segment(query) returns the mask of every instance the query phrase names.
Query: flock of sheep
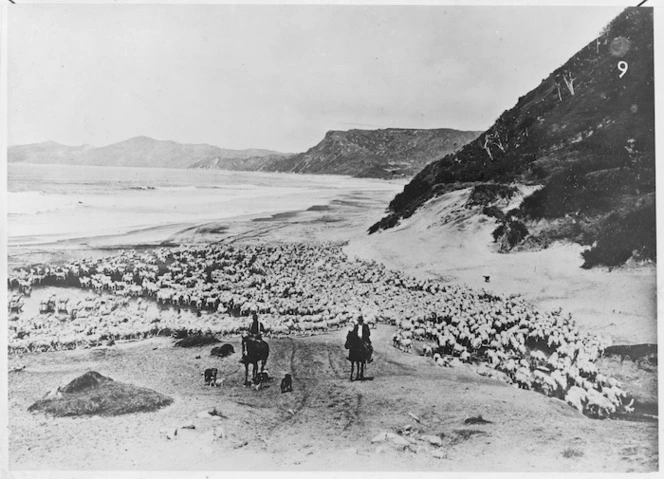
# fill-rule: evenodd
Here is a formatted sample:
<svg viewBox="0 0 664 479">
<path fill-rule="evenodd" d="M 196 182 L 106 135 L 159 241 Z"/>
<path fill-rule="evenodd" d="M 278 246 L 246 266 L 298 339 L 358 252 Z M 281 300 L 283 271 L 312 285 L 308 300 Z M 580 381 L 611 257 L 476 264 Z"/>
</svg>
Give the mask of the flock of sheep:
<svg viewBox="0 0 664 479">
<path fill-rule="evenodd" d="M 361 314 L 370 325 L 381 322 L 397 325 L 393 346 L 410 353 L 420 344 L 423 353 L 443 367 L 452 359 L 478 365 L 478 372 L 562 399 L 587 414 L 604 417 L 632 409 L 628 396 L 616 381 L 601 374 L 595 364 L 608 342 L 601 338 L 579 332 L 570 317 L 558 311 L 542 313 L 520 298 L 499 296 L 461 286 L 427 280 L 419 281 L 377 263 L 348 259 L 339 243 L 277 243 L 273 244 L 198 245 L 163 248 L 143 252 L 127 251 L 113 257 L 75 261 L 59 267 L 38 266 L 13 271 L 9 277 L 9 288 L 17 291 L 10 301 L 9 344 L 11 353 L 57 350 L 100 345 L 109 340 L 129 340 L 181 331 L 231 336 L 241 334 L 248 326 L 247 315 L 258 312 L 269 336 L 316 333 L 343 327 Z M 80 287 L 91 291 L 86 299 L 76 302 L 60 297 L 43 301 L 38 315 L 28 319 L 22 312 L 20 294 L 28 295 L 39 285 Z"/>
</svg>

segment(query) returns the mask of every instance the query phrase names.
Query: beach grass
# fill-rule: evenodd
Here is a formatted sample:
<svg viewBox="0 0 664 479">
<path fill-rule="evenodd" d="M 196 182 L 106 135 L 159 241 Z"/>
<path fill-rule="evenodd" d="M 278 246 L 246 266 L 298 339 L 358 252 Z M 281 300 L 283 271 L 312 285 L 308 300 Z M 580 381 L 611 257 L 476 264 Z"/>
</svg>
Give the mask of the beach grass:
<svg viewBox="0 0 664 479">
<path fill-rule="evenodd" d="M 114 381 L 96 372 L 91 371 L 75 379 L 64 387 L 59 389 L 53 397 L 48 397 L 37 401 L 27 409 L 31 412 L 42 412 L 57 417 L 87 416 L 91 415 L 114 416 L 139 412 L 151 412 L 171 404 L 173 399 L 150 389 Z"/>
</svg>

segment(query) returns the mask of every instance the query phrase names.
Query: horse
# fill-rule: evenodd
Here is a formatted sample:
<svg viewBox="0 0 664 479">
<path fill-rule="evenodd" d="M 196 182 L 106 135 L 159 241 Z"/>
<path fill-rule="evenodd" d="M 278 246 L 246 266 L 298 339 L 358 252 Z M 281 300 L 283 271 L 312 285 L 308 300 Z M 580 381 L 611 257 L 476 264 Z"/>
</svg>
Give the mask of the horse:
<svg viewBox="0 0 664 479">
<path fill-rule="evenodd" d="M 345 346 L 345 349 L 349 349 L 349 359 L 351 362 L 351 369 L 350 380 L 353 381 L 353 373 L 355 369 L 355 365 L 357 364 L 356 380 L 364 379 L 364 370 L 369 354 L 365 343 L 351 330 L 347 335 Z"/>
<path fill-rule="evenodd" d="M 263 340 L 244 336 L 242 340 L 243 349 L 247 352 L 242 358 L 240 362 L 243 362 L 245 366 L 245 386 L 252 384 L 248 380 L 248 372 L 249 364 L 253 364 L 252 375 L 252 380 L 255 380 L 257 376 L 258 362 L 261 362 L 260 372 L 264 372 L 265 364 L 269 355 L 269 345 Z"/>
</svg>

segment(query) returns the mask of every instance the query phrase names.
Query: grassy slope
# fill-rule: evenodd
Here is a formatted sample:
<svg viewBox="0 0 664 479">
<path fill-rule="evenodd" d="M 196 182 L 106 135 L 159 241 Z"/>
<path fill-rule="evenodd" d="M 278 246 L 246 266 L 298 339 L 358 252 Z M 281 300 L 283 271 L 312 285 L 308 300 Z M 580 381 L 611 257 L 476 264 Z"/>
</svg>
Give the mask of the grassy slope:
<svg viewBox="0 0 664 479">
<path fill-rule="evenodd" d="M 525 200 L 517 214 L 527 223 L 543 219 L 536 234 L 546 239 L 568 239 L 585 244 L 599 243 L 586 260 L 586 264 L 618 264 L 631 256 L 634 249 L 643 257 L 654 259 L 654 117 L 653 32 L 652 8 L 629 8 L 608 25 L 604 34 L 581 50 L 534 89 L 520 98 L 516 106 L 502 114 L 492 127 L 457 153 L 449 155 L 423 169 L 390 204 L 391 214 L 372 227 L 372 231 L 395 225 L 400 218 L 409 217 L 429 199 L 467 182 L 508 182 L 544 183 L 544 188 Z M 493 159 L 483 147 L 487 135 L 499 135 L 504 151 L 494 144 L 489 146 Z M 571 94 L 561 78 L 567 72 L 573 72 L 575 95 Z M 627 221 L 636 235 L 610 227 Z M 627 73 L 620 79 L 618 61 L 626 61 L 629 67 Z M 633 140 L 632 153 L 628 153 L 629 140 Z M 560 84 L 560 99 L 556 82 Z"/>
</svg>

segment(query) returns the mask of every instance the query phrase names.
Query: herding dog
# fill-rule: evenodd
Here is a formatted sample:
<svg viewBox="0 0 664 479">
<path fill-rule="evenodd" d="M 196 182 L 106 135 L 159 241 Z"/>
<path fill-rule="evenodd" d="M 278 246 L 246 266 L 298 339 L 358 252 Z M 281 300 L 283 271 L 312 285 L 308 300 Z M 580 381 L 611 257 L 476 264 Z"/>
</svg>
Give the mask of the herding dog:
<svg viewBox="0 0 664 479">
<path fill-rule="evenodd" d="M 266 383 L 273 380 L 269 375 L 268 371 L 262 371 L 264 372 L 259 372 L 254 380 L 253 379 L 254 386 L 257 391 L 263 388 L 268 386 Z"/>
<path fill-rule="evenodd" d="M 292 378 L 291 374 L 285 374 L 285 375 L 281 382 L 281 393 L 292 392 Z"/>
<path fill-rule="evenodd" d="M 204 376 L 204 381 L 206 386 L 212 386 L 216 385 L 217 381 L 217 377 L 218 369 L 216 368 L 209 368 L 205 370 L 203 374 Z"/>
</svg>

